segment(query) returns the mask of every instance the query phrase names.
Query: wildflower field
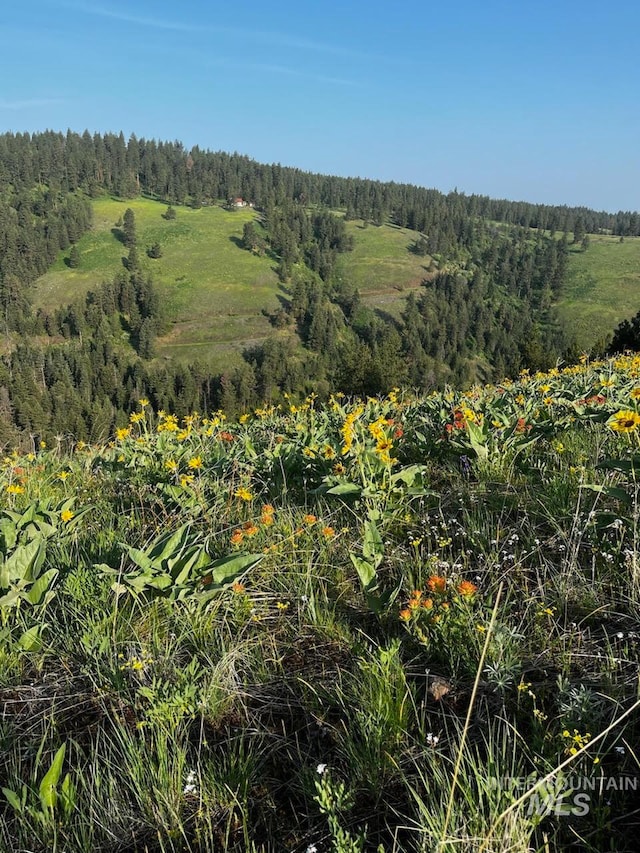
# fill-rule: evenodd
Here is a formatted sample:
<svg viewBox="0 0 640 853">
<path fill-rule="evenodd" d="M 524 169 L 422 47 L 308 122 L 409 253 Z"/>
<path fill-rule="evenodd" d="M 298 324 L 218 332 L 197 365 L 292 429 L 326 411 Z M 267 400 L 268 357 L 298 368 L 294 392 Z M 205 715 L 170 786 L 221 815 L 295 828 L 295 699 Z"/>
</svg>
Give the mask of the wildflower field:
<svg viewBox="0 0 640 853">
<path fill-rule="evenodd" d="M 179 418 L 144 401 L 106 447 L 67 442 L 6 453 L 0 474 L 0 851 L 316 851 L 634 851 L 640 827 L 639 684 L 640 614 L 640 356 L 628 355 L 609 361 L 581 364 L 465 392 L 447 391 L 419 399 L 399 391 L 379 400 L 286 401 L 227 422 L 221 413 Z"/>
</svg>

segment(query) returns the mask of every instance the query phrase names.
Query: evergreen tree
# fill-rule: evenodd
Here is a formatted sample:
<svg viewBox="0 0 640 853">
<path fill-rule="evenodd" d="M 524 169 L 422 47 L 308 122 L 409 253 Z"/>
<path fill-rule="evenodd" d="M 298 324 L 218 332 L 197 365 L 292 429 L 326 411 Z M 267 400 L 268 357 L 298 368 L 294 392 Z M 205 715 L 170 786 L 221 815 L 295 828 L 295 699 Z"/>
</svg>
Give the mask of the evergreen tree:
<svg viewBox="0 0 640 853">
<path fill-rule="evenodd" d="M 68 261 L 68 266 L 73 269 L 79 268 L 80 262 L 80 254 L 76 246 L 74 244 L 69 252 Z"/>
<path fill-rule="evenodd" d="M 128 207 L 124 214 L 123 221 L 123 228 L 124 244 L 129 248 L 135 247 L 136 241 L 136 228 L 134 212 Z"/>
</svg>

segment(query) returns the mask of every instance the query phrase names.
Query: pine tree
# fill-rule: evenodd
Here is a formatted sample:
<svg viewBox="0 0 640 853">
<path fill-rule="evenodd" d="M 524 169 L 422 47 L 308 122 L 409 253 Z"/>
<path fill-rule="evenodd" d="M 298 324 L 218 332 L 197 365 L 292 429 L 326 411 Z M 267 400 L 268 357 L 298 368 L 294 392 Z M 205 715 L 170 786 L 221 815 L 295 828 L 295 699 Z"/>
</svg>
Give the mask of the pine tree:
<svg viewBox="0 0 640 853">
<path fill-rule="evenodd" d="M 123 219 L 123 227 L 124 243 L 129 249 L 136 245 L 136 229 L 134 212 L 129 208 L 126 209 Z"/>
<path fill-rule="evenodd" d="M 68 266 L 73 269 L 79 268 L 80 263 L 80 254 L 77 248 L 77 246 L 73 245 L 69 253 L 68 260 Z"/>
</svg>

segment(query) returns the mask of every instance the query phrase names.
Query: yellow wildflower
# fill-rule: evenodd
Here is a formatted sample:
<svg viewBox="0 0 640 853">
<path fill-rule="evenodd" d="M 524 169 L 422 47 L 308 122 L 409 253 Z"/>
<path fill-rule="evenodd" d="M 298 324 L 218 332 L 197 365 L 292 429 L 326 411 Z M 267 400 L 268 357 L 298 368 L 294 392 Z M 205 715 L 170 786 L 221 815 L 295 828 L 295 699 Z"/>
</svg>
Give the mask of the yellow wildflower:
<svg viewBox="0 0 640 853">
<path fill-rule="evenodd" d="M 640 422 L 640 415 L 636 412 L 628 410 L 622 410 L 617 413 L 609 420 L 608 425 L 612 430 L 621 433 L 628 433 L 636 430 Z"/>
</svg>

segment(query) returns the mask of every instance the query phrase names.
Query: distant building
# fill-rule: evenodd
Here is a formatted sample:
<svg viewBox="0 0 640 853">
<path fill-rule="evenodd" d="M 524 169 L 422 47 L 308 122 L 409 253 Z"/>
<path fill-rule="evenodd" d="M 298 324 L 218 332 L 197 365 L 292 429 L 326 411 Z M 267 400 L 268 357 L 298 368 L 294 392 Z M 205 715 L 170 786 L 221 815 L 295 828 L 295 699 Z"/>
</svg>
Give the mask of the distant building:
<svg viewBox="0 0 640 853">
<path fill-rule="evenodd" d="M 235 197 L 230 200 L 230 206 L 236 208 L 241 208 L 248 207 L 253 208 L 254 206 L 253 202 L 248 202 L 241 197 Z"/>
</svg>

